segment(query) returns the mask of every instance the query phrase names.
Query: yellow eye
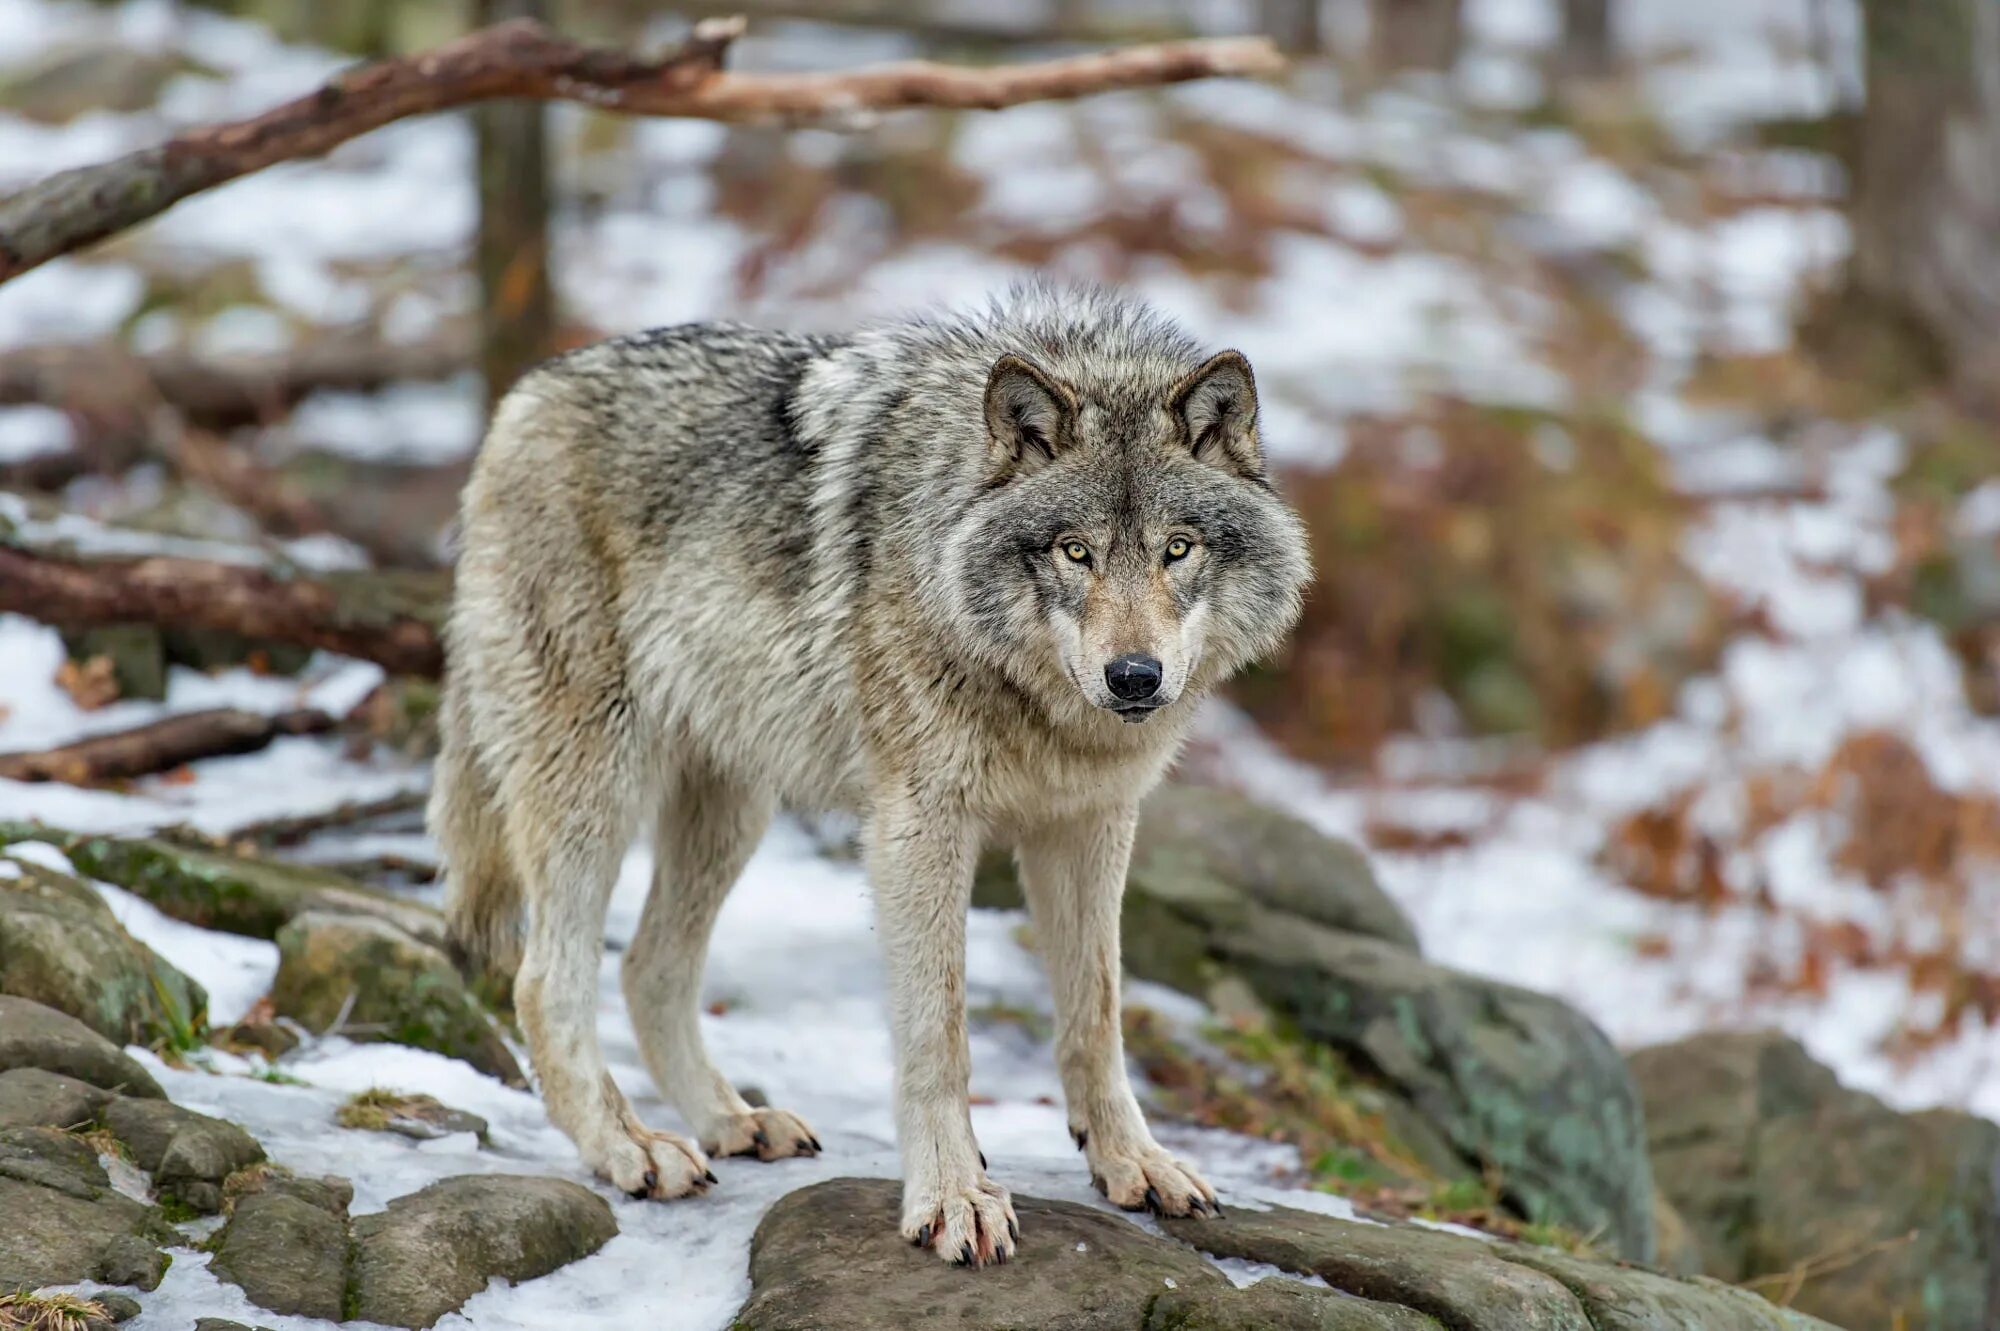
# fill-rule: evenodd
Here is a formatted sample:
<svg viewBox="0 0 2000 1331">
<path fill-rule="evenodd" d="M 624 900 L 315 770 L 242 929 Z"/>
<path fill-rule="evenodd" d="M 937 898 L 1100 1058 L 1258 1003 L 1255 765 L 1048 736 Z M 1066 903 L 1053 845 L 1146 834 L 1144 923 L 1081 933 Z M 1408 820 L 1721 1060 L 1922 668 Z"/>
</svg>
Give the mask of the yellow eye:
<svg viewBox="0 0 2000 1331">
<path fill-rule="evenodd" d="M 1173 562 L 1185 558 L 1191 551 L 1191 543 L 1184 538 L 1176 538 L 1168 543 L 1165 553 L 1167 562 Z"/>
<path fill-rule="evenodd" d="M 1079 541 L 1070 541 L 1063 544 L 1061 548 L 1068 559 L 1080 563 L 1087 562 L 1089 557 L 1089 549 L 1085 544 Z"/>
</svg>

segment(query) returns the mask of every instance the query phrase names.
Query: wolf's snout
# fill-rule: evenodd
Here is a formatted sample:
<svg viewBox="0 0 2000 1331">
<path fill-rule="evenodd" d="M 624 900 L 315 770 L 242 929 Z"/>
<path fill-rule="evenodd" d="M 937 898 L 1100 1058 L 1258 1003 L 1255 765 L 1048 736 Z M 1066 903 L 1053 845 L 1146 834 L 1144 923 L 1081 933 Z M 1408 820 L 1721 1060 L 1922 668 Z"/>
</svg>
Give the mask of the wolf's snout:
<svg viewBox="0 0 2000 1331">
<path fill-rule="evenodd" d="M 1104 667 L 1107 684 L 1114 697 L 1125 703 L 1143 703 L 1152 698 L 1159 692 L 1163 678 L 1163 669 L 1160 661 L 1153 657 L 1138 653 L 1131 653 L 1116 658 Z"/>
</svg>

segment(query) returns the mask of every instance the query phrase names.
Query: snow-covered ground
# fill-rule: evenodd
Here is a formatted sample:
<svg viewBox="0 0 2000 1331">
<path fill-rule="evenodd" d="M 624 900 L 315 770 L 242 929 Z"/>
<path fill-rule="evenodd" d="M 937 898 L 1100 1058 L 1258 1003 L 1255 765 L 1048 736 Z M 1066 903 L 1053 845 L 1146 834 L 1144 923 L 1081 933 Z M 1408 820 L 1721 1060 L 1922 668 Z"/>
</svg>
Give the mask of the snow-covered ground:
<svg viewBox="0 0 2000 1331">
<path fill-rule="evenodd" d="M 835 191 L 790 249 L 721 204 L 722 129 L 698 122 L 632 123 L 603 148 L 603 124 L 570 107 L 556 115 L 566 188 L 588 199 L 560 219 L 555 264 L 569 313 L 607 332 L 714 315 L 820 325 L 983 295 L 1035 266 L 1009 254 L 1113 211 L 1152 216 L 1227 248 L 1232 208 L 1174 126 L 1191 118 L 1285 145 L 1271 190 L 1286 209 L 1255 274 L 1197 274 L 1157 253 L 1122 262 L 1099 236 L 1058 248 L 1047 270 L 1123 281 L 1258 364 L 1273 455 L 1290 467 L 1336 464 L 1355 413 L 1394 413 L 1440 390 L 1488 403 L 1562 409 L 1577 389 L 1552 347 L 1565 313 L 1540 264 L 1604 264 L 1608 307 L 1645 357 L 1629 413 L 1699 512 L 1685 535 L 1685 560 L 1714 591 L 1755 616 L 1658 725 L 1556 756 L 1526 795 L 1465 778 L 1484 750 L 1466 740 L 1396 740 L 1370 772 L 1331 774 L 1293 762 L 1228 707 L 1212 707 L 1198 750 L 1204 769 L 1347 836 L 1383 823 L 1455 834 L 1452 845 L 1377 853 L 1380 873 L 1438 960 L 1564 995 L 1630 1046 L 1713 1025 L 1783 1025 L 1849 1080 L 1906 1105 L 1954 1104 L 2000 1118 L 2000 1035 L 1975 1021 L 1911 1059 L 1886 1047 L 1929 1003 L 1898 970 L 1845 965 L 1806 989 L 1760 981 L 1797 961 L 1801 921 L 1844 921 L 1883 937 L 1917 926 L 1837 863 L 1832 830 L 1808 811 L 1733 844 L 1719 871 L 1734 895 L 1718 906 L 1642 895 L 1605 864 L 1606 843 L 1625 817 L 1688 793 L 1718 830 L 1742 823 L 1747 783 L 1771 769 L 1815 770 L 1854 734 L 1905 736 L 1942 790 L 2000 794 L 2000 724 L 1971 710 L 1959 663 L 1930 624 L 1871 604 L 1863 585 L 1894 556 L 1892 484 L 1906 444 L 1886 427 L 1822 424 L 1809 445 L 1690 399 L 1688 380 L 1702 356 L 1784 351 L 1801 298 L 1845 257 L 1837 168 L 1815 154 L 1717 150 L 1748 119 L 1821 110 L 1854 86 L 1853 5 L 1802 0 L 1683 0 L 1620 6 L 1648 111 L 1697 163 L 1666 174 L 1519 115 L 1546 92 L 1539 54 L 1555 32 L 1554 0 L 1469 0 L 1473 43 L 1452 75 L 1346 96 L 1326 69 L 1303 70 L 1295 87 L 1214 84 L 968 117 L 955 123 L 947 162 L 980 184 L 972 238 L 901 237 L 877 199 Z M 781 822 L 723 912 L 708 977 L 705 1031 L 723 1068 L 810 1120 L 829 1149 L 818 1161 L 720 1162 L 713 1196 L 667 1207 L 616 1200 L 621 1233 L 603 1252 L 544 1280 L 480 1295 L 466 1310 L 482 1327 L 537 1326 L 582 1315 L 685 1328 L 722 1327 L 747 1290 L 743 1248 L 761 1210 L 782 1192 L 832 1174 L 893 1173 L 887 1038 L 868 903 L 858 869 Z M 277 169 L 191 200 L 142 233 L 0 287 L 0 348 L 119 337 L 139 350 L 260 351 L 354 321 L 414 343 L 468 313 L 471 291 L 456 262 L 473 225 L 469 133 L 457 118 L 398 124 L 315 163 Z M 584 1177 L 534 1099 L 428 1053 L 331 1041 L 286 1065 L 306 1086 L 270 1085 L 223 1057 L 214 1073 L 161 1070 L 174 1098 L 246 1124 L 283 1164 L 353 1178 L 360 1211 L 450 1172 L 517 1169 Z M 195 57 L 150 110 L 42 124 L 0 109 L 0 189 L 153 141 L 169 126 L 250 112 L 313 87 L 339 62 L 238 21 L 160 1 L 0 0 L 0 69 L 69 43 L 106 39 Z M 185 822 L 209 831 L 423 787 L 422 767 L 387 756 L 355 761 L 330 740 L 295 738 L 122 793 L 0 783 L 0 816 L 111 831 Z M 176 672 L 167 702 L 80 712 L 52 682 L 61 651 L 50 629 L 0 615 L 0 750 L 37 746 L 198 706 L 345 708 L 380 678 L 373 668 L 320 659 L 298 680 Z M 1095 1202 L 1067 1136 L 1049 1052 L 1012 1024 L 989 1022 L 974 1037 L 975 1127 L 1000 1179 L 1020 1191 Z M 462 456 L 477 435 L 476 385 L 456 380 L 309 400 L 280 445 L 409 462 Z M 107 887 L 126 925 L 210 988 L 218 1021 L 247 1008 L 276 966 L 270 946 L 192 930 Z M 332 1130 L 339 1099 L 375 1084 L 434 1094 L 493 1122 L 491 1150 Z M 1007 916 L 980 914 L 971 927 L 971 1003 L 1046 1009 L 1045 985 Z M 137 1326 L 181 1329 L 195 1310 L 287 1329 L 312 1325 L 251 1309 L 183 1252 Z M 1168 1131 L 1235 1203 L 1265 1195 L 1287 1152 L 1224 1133 Z M 149 282 L 247 263 L 260 300 L 211 309 L 145 308 Z M 609 957 L 600 1025 L 616 1074 L 651 1122 L 674 1123 L 640 1068 Z M 66 447 L 69 421 L 22 407 L 0 411 L 0 462 Z M 1398 190 L 1468 202 L 1479 240 L 1453 246 Z M 629 936 L 647 875 L 643 848 L 629 859 L 608 934 Z M 777 139 L 784 162 L 822 169 L 848 149 L 832 134 Z M 1963 497 L 1957 522 L 1973 538 L 2000 536 L 2000 488 Z M 1967 920 L 1969 951 L 2000 954 L 2000 910 Z M 101 528 L 72 516 L 36 530 L 102 544 Z M 1756 199 L 1710 212 L 1687 205 L 1697 186 Z M 1146 990 L 1133 997 L 1197 1023 L 1186 1000 Z M 885 143 L 923 133 L 918 117 L 881 126 Z M 1338 1199 L 1287 1191 L 1287 1204 L 1339 1208 Z"/>
</svg>

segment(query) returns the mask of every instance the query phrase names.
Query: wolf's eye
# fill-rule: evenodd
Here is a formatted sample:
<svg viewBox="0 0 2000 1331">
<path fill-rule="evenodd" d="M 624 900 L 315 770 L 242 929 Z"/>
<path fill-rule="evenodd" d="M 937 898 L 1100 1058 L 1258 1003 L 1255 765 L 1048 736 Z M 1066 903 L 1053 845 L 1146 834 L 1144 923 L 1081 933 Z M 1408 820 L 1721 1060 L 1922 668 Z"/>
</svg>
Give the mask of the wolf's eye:
<svg viewBox="0 0 2000 1331">
<path fill-rule="evenodd" d="M 1081 563 L 1089 562 L 1089 549 L 1085 544 L 1079 541 L 1070 541 L 1064 543 L 1061 548 L 1066 557 L 1074 562 Z"/>
<path fill-rule="evenodd" d="M 1185 558 L 1191 551 L 1191 544 L 1186 538 L 1176 538 L 1168 543 L 1165 552 L 1166 562 L 1171 563 Z"/>
</svg>

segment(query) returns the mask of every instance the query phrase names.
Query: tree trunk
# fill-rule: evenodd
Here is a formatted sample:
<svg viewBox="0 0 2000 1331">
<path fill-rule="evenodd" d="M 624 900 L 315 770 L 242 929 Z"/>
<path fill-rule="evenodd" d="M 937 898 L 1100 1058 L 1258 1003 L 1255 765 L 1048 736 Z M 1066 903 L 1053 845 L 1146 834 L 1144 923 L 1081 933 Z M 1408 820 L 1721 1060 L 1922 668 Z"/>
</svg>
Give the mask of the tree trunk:
<svg viewBox="0 0 2000 1331">
<path fill-rule="evenodd" d="M 553 350 L 555 311 L 549 268 L 549 209 L 546 107 L 537 101 L 509 100 L 480 105 L 473 113 L 477 145 L 479 212 L 476 264 L 480 289 L 480 358 L 489 409 L 521 374 Z M 476 0 L 478 27 L 514 19 L 548 20 L 548 0 Z"/>
<path fill-rule="evenodd" d="M 1596 76 L 1608 72 L 1612 64 L 1613 48 L 1610 17 L 1611 0 L 1563 0 L 1564 25 L 1561 52 L 1563 73 L 1574 76 Z"/>
<path fill-rule="evenodd" d="M 1384 69 L 1421 69 L 1448 70 L 1455 64 L 1461 42 L 1462 20 L 1460 0 L 1375 0 L 1371 11 L 1373 52 L 1376 65 Z"/>
<path fill-rule="evenodd" d="M 1853 245 L 1849 287 L 1860 308 L 1885 311 L 1913 323 L 1934 341 L 1955 382 L 1983 405 L 2000 411 L 2000 4 L 1993 0 L 1868 0 L 1864 8 L 1867 88 L 1852 205 Z"/>
</svg>

